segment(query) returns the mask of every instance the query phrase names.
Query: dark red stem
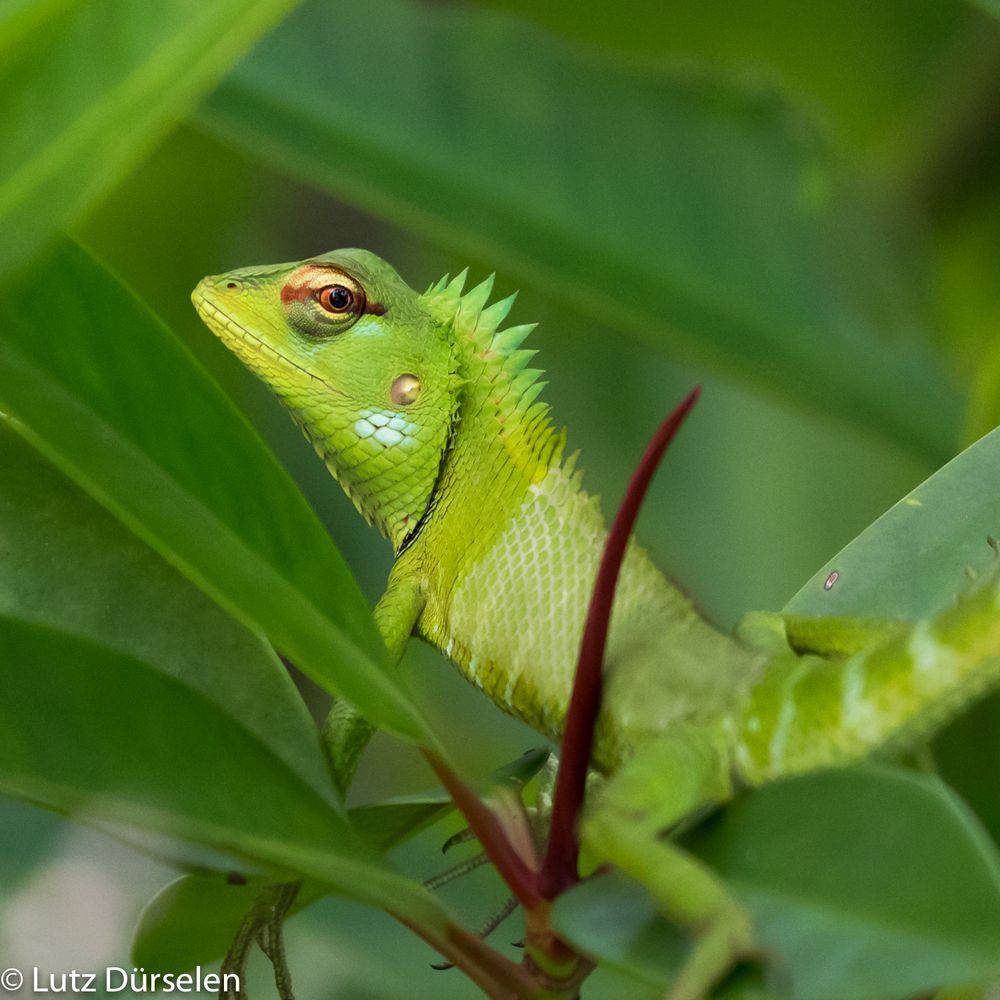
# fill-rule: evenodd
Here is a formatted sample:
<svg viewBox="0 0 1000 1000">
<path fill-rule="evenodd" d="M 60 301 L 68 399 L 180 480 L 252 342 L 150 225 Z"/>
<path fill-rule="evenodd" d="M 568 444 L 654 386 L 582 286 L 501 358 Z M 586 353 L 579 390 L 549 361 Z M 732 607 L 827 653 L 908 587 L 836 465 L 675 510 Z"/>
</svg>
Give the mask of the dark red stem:
<svg viewBox="0 0 1000 1000">
<path fill-rule="evenodd" d="M 612 605 L 623 558 L 641 505 L 661 458 L 699 396 L 701 387 L 695 387 L 662 424 L 650 442 L 630 482 L 608 535 L 590 600 L 564 732 L 547 851 L 540 876 L 540 888 L 544 898 L 553 899 L 577 881 L 579 847 L 577 823 L 584 797 L 586 779 L 601 701 L 603 660 Z"/>
<path fill-rule="evenodd" d="M 510 889 L 525 908 L 530 909 L 537 905 L 541 898 L 537 873 L 529 867 L 516 851 L 502 826 L 494 814 L 473 791 L 455 773 L 441 758 L 427 749 L 422 749 L 423 754 L 461 812 L 489 858 Z"/>
</svg>

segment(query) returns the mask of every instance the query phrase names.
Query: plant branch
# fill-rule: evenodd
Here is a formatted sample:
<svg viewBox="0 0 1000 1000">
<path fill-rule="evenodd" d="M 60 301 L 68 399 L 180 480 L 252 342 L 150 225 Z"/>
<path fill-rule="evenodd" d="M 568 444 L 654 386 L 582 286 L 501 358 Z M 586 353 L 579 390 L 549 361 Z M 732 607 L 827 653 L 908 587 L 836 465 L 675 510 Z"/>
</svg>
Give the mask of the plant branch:
<svg viewBox="0 0 1000 1000">
<path fill-rule="evenodd" d="M 543 992 L 528 971 L 506 958 L 477 936 L 454 924 L 447 924 L 442 934 L 412 922 L 400 914 L 390 911 L 392 916 L 422 938 L 474 981 L 487 995 L 495 1000 L 528 1000 L 541 996 Z"/>
</svg>

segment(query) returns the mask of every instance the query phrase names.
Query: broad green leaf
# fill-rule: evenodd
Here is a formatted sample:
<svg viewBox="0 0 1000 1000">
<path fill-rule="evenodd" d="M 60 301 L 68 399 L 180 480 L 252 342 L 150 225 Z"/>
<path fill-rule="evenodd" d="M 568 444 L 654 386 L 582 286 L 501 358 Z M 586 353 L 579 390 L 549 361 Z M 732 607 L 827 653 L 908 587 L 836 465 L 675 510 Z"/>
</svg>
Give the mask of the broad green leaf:
<svg viewBox="0 0 1000 1000">
<path fill-rule="evenodd" d="M 442 793 L 436 795 L 410 796 L 373 804 L 354 807 L 349 812 L 352 821 L 357 828 L 364 833 L 368 842 L 382 850 L 387 850 L 421 831 L 453 811 L 454 807 L 449 797 Z"/>
<path fill-rule="evenodd" d="M 742 798 L 693 834 L 688 845 L 723 877 L 751 912 L 759 944 L 775 957 L 776 983 L 786 985 L 796 1000 L 863 1000 L 916 995 L 945 984 L 980 981 L 1000 971 L 1000 857 L 972 815 L 939 780 L 894 769 L 871 766 L 814 774 L 766 787 Z M 651 899 L 640 886 L 617 876 L 587 882 L 556 904 L 556 926 L 585 951 L 621 965 L 649 981 L 665 982 L 676 968 L 678 936 L 655 912 Z"/>
<path fill-rule="evenodd" d="M 989 536 L 1000 537 L 1000 428 L 976 442 L 897 503 L 830 560 L 807 582 L 783 609 L 786 614 L 830 616 L 881 616 L 916 619 L 940 610 L 968 585 L 965 568 L 981 568 L 995 557 L 987 542 Z"/>
<path fill-rule="evenodd" d="M 429 742 L 433 739 L 395 677 L 384 666 L 384 650 L 366 602 L 335 547 L 296 487 L 245 421 L 174 336 L 94 260 L 73 244 L 64 244 L 21 279 L 0 302 L 0 409 L 16 418 L 15 428 L 143 539 L 248 626 L 265 632 L 277 648 L 320 684 L 347 697 L 374 723 L 410 738 Z M 72 294 L 49 294 L 53 289 L 72 289 Z M 39 311 L 41 293 L 48 305 Z"/>
<path fill-rule="evenodd" d="M 147 0 L 107 0 L 71 3 L 45 0 L 32 5 L 18 4 L 0 14 L 0 117 L 4 125 L 4 140 L 0 145 L 0 274 L 30 258 L 58 228 L 68 225 L 127 173 L 159 137 L 265 32 L 294 6 L 294 0 L 160 0 L 152 12 Z"/>
<path fill-rule="evenodd" d="M 260 879 L 245 885 L 230 884 L 223 875 L 185 875 L 166 886 L 151 899 L 141 914 L 133 942 L 132 959 L 135 964 L 166 971 L 184 972 L 217 961 L 227 950 L 241 921 L 259 890 Z M 349 810 L 352 823 L 364 835 L 366 843 L 383 852 L 419 832 L 453 810 L 451 800 L 444 794 L 358 807 Z M 301 889 L 291 912 L 298 912 L 327 894 L 322 887 L 311 881 Z"/>
<path fill-rule="evenodd" d="M 366 834 L 369 843 L 382 850 L 388 850 L 426 828 L 452 811 L 454 806 L 449 796 L 443 791 L 419 795 L 405 796 L 353 807 L 348 811 L 355 826 Z M 495 786 L 520 786 L 531 780 L 544 765 L 550 754 L 548 746 L 530 750 L 491 774 L 490 783 Z"/>
<path fill-rule="evenodd" d="M 232 885 L 222 876 L 186 875 L 170 883 L 152 898 L 143 911 L 135 935 L 132 953 L 133 963 L 151 968 L 181 972 L 218 960 L 225 952 L 255 892 L 253 886 Z M 352 808 L 348 811 L 354 826 L 364 834 L 368 843 L 386 852 L 452 812 L 454 807 L 447 794 L 440 792 L 398 798 Z M 547 760 L 550 751 L 545 748 L 529 751 L 492 774 L 495 784 L 523 783 L 529 781 Z M 294 913 L 318 900 L 324 893 L 314 884 L 306 884 L 295 900 Z"/>
<path fill-rule="evenodd" d="M 553 912 L 553 926 L 574 946 L 594 959 L 635 977 L 645 983 L 663 988 L 680 968 L 684 953 L 684 941 L 678 931 L 657 914 L 655 902 L 641 886 L 617 872 L 613 871 L 576 886 L 557 900 Z"/>
<path fill-rule="evenodd" d="M 0 56 L 19 44 L 31 33 L 57 16 L 63 15 L 71 8 L 80 6 L 84 0 L 0 0 Z"/>
<path fill-rule="evenodd" d="M 88 821 L 120 823 L 184 839 L 314 880 L 358 900 L 403 914 L 416 923 L 440 930 L 447 918 L 435 900 L 417 884 L 392 871 L 336 808 L 291 770 L 253 732 L 201 692 L 155 666 L 96 641 L 1 614 L 0 627 L 0 791 Z"/>
<path fill-rule="evenodd" d="M 141 913 L 132 943 L 131 958 L 135 965 L 179 974 L 216 961 L 226 953 L 241 922 L 260 891 L 261 883 L 230 884 L 222 877 L 185 875 L 166 885 L 150 900 Z M 323 895 L 322 891 L 310 886 L 300 891 L 294 905 L 296 911 Z"/>
<path fill-rule="evenodd" d="M 1000 17 L 1000 0 L 973 0 L 974 3 L 983 9 L 999 17 Z"/>
<path fill-rule="evenodd" d="M 281 168 L 466 254 L 489 261 L 613 327 L 644 337 L 653 344 L 929 453 L 946 454 L 959 417 L 956 396 L 916 343 L 925 334 L 913 309 L 922 296 L 902 270 L 877 203 L 858 193 L 802 118 L 771 93 L 657 65 L 628 66 L 561 43 L 525 23 L 502 14 L 399 0 L 376 0 L 339 9 L 335 34 L 317 31 L 322 5 L 306 5 L 261 45 L 209 99 L 199 118 L 213 132 Z"/>
<path fill-rule="evenodd" d="M 5 895 L 13 893 L 21 880 L 37 867 L 44 863 L 63 826 L 59 818 L 19 801 L 0 797 L 0 885 L 4 890 Z"/>
<path fill-rule="evenodd" d="M 185 875 L 166 886 L 150 900 L 140 916 L 132 947 L 132 959 L 135 964 L 166 971 L 182 972 L 217 961 L 226 952 L 241 921 L 255 897 L 260 884 L 232 885 L 223 876 Z M 451 799 L 443 794 L 403 799 L 353 808 L 349 812 L 353 825 L 364 835 L 366 843 L 384 851 L 413 836 L 453 810 Z M 298 912 L 326 894 L 320 886 L 309 882 L 299 891 L 292 912 Z"/>
<path fill-rule="evenodd" d="M 141 659 L 205 695 L 252 732 L 318 792 L 333 801 L 332 785 L 316 728 L 293 683 L 267 643 L 237 623 L 11 431 L 0 422 L 0 554 L 0 614 L 72 632 Z"/>
<path fill-rule="evenodd" d="M 971 13 L 960 0 L 911 0 L 883 3 L 855 0 L 812 4 L 807 18 L 797 0 L 742 0 L 737 18 L 727 0 L 704 0 L 696 5 L 672 4 L 668 7 L 657 0 L 633 0 L 609 18 L 601 0 L 548 0 L 543 5 L 526 0 L 491 0 L 491 4 L 527 17 L 568 38 L 628 55 L 695 58 L 713 67 L 726 67 L 775 79 L 821 112 L 832 130 L 860 146 L 873 147 L 882 155 L 913 141 L 914 119 L 925 113 L 937 87 L 953 84 L 961 70 L 949 61 L 968 39 Z"/>
<path fill-rule="evenodd" d="M 935 738 L 931 748 L 938 773 L 963 797 L 992 836 L 995 843 L 1000 844 L 1000 797 L 997 785 L 996 762 L 1000 757 L 1000 693 L 995 693 L 968 708 Z"/>
</svg>

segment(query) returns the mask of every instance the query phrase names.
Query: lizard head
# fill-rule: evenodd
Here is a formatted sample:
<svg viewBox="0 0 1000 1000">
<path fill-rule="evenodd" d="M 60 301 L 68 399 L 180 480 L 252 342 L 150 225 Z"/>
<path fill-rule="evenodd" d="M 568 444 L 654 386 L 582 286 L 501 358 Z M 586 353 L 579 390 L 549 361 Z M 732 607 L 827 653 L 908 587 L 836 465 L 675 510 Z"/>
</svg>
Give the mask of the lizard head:
<svg viewBox="0 0 1000 1000">
<path fill-rule="evenodd" d="M 419 522 L 430 502 L 458 403 L 460 385 L 450 324 L 403 280 L 391 266 L 366 250 L 339 250 L 296 263 L 244 268 L 203 279 L 192 294 L 193 302 L 206 325 L 279 396 L 363 515 L 400 547 Z"/>
</svg>

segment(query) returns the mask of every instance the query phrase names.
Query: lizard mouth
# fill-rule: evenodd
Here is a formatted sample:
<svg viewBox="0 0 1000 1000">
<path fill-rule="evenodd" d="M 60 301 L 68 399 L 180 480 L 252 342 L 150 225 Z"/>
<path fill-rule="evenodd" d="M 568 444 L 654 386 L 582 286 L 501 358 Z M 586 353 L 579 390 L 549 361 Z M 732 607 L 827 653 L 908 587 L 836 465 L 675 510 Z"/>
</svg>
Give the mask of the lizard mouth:
<svg viewBox="0 0 1000 1000">
<path fill-rule="evenodd" d="M 273 365 L 268 365 L 268 360 L 292 368 L 323 386 L 325 390 L 343 397 L 344 392 L 283 354 L 239 323 L 215 304 L 199 286 L 192 295 L 192 301 L 199 315 L 211 331 L 249 366 L 265 379 L 273 370 Z"/>
</svg>

